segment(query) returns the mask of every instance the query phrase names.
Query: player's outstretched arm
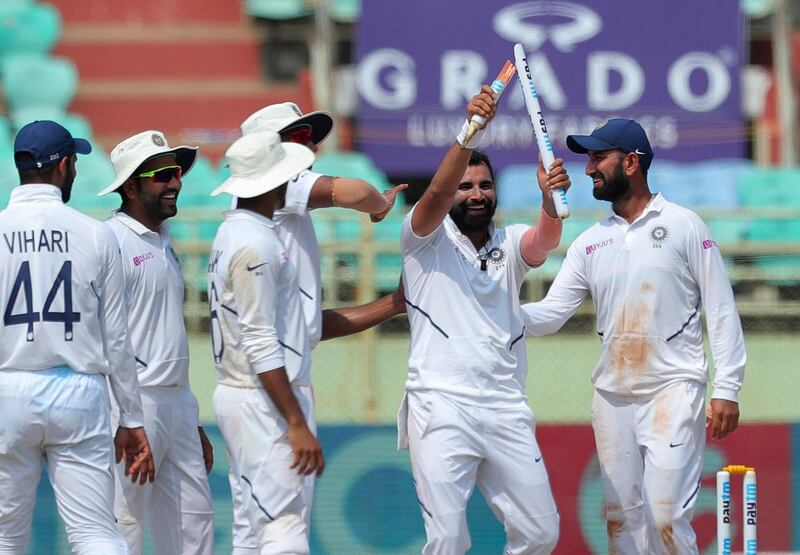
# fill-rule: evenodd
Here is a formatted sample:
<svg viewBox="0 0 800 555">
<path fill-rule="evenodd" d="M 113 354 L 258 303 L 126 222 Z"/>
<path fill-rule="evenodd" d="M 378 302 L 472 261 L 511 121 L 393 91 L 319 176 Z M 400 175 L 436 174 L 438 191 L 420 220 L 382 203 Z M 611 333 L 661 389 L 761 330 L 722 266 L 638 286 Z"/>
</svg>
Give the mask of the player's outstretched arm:
<svg viewBox="0 0 800 555">
<path fill-rule="evenodd" d="M 548 292 L 544 299 L 538 302 L 522 305 L 522 312 L 527 334 L 535 336 L 549 335 L 558 331 L 574 314 L 589 293 L 589 288 L 582 259 L 576 248 L 572 247 L 568 250 L 566 258 Z"/>
<path fill-rule="evenodd" d="M 132 483 L 139 481 L 140 485 L 154 481 L 155 473 L 154 461 L 149 443 L 143 427 L 130 428 L 119 427 L 114 437 L 115 451 L 115 459 L 117 463 L 124 460 L 124 472 L 126 476 L 130 476 Z"/>
<path fill-rule="evenodd" d="M 270 371 L 259 373 L 258 377 L 260 382 L 280 413 L 287 423 L 287 433 L 289 442 L 294 455 L 294 461 L 290 468 L 296 468 L 299 474 L 308 475 L 314 473 L 321 475 L 324 469 L 324 459 L 321 447 L 317 439 L 309 429 L 302 411 L 289 383 L 285 368 L 281 367 Z"/>
<path fill-rule="evenodd" d="M 451 208 L 459 184 L 466 170 L 470 156 L 471 150 L 456 142 L 451 146 L 438 168 L 430 184 L 415 207 L 411 222 L 412 229 L 415 235 L 422 237 L 427 236 L 431 233 L 440 225 Z M 467 108 L 467 115 L 468 121 L 474 115 L 479 115 L 485 118 L 487 123 L 494 117 L 496 110 L 492 89 L 485 84 L 479 93 L 472 98 Z"/>
<path fill-rule="evenodd" d="M 533 267 L 537 267 L 544 263 L 549 253 L 557 247 L 561 239 L 562 227 L 562 221 L 557 215 L 552 195 L 552 189 L 562 189 L 567 190 L 570 186 L 570 179 L 563 165 L 563 158 L 556 159 L 549 174 L 545 171 L 540 156 L 538 164 L 537 178 L 542 194 L 542 207 L 536 225 L 525 233 L 520 242 L 520 253 L 527 264 Z"/>
<path fill-rule="evenodd" d="M 322 333 L 321 340 L 326 340 L 356 334 L 381 323 L 395 316 L 405 313 L 406 309 L 401 284 L 397 291 L 366 304 L 353 307 L 346 307 L 324 310 L 322 314 Z"/>
<path fill-rule="evenodd" d="M 346 208 L 370 214 L 383 212 L 387 210 L 388 204 L 385 196 L 369 183 L 361 179 L 323 175 L 317 179 L 311 189 L 308 200 L 308 209 L 326 208 L 335 206 Z"/>
</svg>

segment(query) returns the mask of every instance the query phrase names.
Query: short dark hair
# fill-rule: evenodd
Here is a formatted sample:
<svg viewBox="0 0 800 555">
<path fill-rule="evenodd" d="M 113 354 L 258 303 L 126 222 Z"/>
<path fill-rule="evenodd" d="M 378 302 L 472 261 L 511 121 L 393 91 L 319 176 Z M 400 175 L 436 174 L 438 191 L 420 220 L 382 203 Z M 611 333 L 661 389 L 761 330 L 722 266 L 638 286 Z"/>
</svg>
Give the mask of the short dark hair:
<svg viewBox="0 0 800 555">
<path fill-rule="evenodd" d="M 18 172 L 21 184 L 34 183 L 51 183 L 56 169 L 61 160 L 60 158 L 57 163 L 40 168 L 24 169 L 18 168 Z M 23 152 L 14 153 L 15 163 L 21 163 L 28 164 L 34 162 L 34 156 L 29 152 Z"/>
<path fill-rule="evenodd" d="M 488 168 L 492 182 L 495 182 L 494 174 L 492 165 L 488 156 L 486 153 L 478 149 L 473 149 L 471 153 L 468 165 L 471 166 L 484 164 Z"/>
</svg>

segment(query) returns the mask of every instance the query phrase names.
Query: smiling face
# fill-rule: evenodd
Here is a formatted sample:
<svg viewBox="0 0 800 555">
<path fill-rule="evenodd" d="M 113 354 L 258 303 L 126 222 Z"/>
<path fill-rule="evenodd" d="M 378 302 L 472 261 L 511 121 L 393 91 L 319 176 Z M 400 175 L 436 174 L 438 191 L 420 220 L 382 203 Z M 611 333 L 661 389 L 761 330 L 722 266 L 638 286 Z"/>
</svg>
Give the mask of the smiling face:
<svg viewBox="0 0 800 555">
<path fill-rule="evenodd" d="M 152 176 L 138 177 L 141 174 L 177 165 L 175 154 L 165 154 L 148 160 L 139 167 L 133 179 L 136 185 L 134 198 L 130 199 L 134 204 L 138 204 L 141 212 L 151 221 L 160 223 L 177 214 L 177 199 L 182 186 L 180 170 L 172 169 L 165 169 Z"/>
<path fill-rule="evenodd" d="M 606 151 L 589 151 L 585 173 L 592 178 L 594 186 L 592 195 L 599 200 L 614 202 L 630 194 L 630 179 L 625 173 L 623 167 L 623 160 L 629 155 L 619 150 L 610 150 Z"/>
<path fill-rule="evenodd" d="M 459 185 L 455 196 L 453 205 L 449 213 L 454 222 L 462 232 L 475 232 L 485 230 L 491 222 L 496 208 L 496 199 L 495 186 L 488 168 L 484 163 L 469 165 Z"/>
</svg>

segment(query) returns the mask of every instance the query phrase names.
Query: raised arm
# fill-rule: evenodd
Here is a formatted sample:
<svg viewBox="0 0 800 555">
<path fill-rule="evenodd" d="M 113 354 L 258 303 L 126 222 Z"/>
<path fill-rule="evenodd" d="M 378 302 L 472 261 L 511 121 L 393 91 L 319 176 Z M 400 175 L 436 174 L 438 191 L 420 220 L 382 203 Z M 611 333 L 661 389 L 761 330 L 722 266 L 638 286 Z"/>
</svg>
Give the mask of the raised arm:
<svg viewBox="0 0 800 555">
<path fill-rule="evenodd" d="M 309 195 L 308 204 L 309 209 L 323 208 L 335 206 L 347 208 L 370 214 L 380 213 L 386 210 L 388 206 L 388 202 L 385 196 L 369 183 L 361 179 L 323 175 L 314 184 Z"/>
<path fill-rule="evenodd" d="M 540 158 L 538 165 L 537 180 L 542 193 L 542 206 L 536 225 L 524 234 L 520 242 L 520 253 L 527 264 L 533 267 L 537 267 L 544 263 L 549 253 L 557 247 L 560 241 L 562 230 L 562 221 L 557 215 L 552 196 L 552 189 L 570 189 L 570 180 L 563 165 L 563 159 L 559 158 L 555 160 L 549 174 L 545 171 Z"/>
<path fill-rule="evenodd" d="M 415 207 L 411 222 L 412 231 L 416 235 L 422 237 L 429 235 L 440 225 L 451 208 L 459 184 L 466 170 L 470 158 L 471 150 L 456 142 L 449 149 L 436 172 L 430 184 Z M 472 98 L 467 108 L 467 120 L 476 114 L 483 116 L 488 122 L 494 117 L 496 110 L 492 89 L 484 84 L 480 93 Z"/>
</svg>

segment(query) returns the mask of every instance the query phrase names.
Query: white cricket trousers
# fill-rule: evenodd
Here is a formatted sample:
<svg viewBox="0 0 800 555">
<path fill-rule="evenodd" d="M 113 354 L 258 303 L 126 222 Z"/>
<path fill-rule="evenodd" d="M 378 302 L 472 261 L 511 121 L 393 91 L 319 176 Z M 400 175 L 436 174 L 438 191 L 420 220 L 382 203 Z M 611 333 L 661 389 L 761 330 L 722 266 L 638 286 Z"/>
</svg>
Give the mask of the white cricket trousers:
<svg viewBox="0 0 800 555">
<path fill-rule="evenodd" d="M 109 416 L 109 401 L 106 382 L 102 375 L 77 373 L 66 367 L 38 371 L 0 371 L 0 554 L 22 554 L 29 539 L 36 490 L 40 477 L 42 458 L 46 460 L 48 476 L 55 492 L 58 511 L 65 523 L 67 535 L 73 553 L 81 555 L 123 555 L 128 553 L 124 540 L 116 528 L 112 511 L 113 489 L 112 465 L 113 461 L 113 446 Z"/>
<path fill-rule="evenodd" d="M 559 519 L 543 458 L 535 437 L 535 420 L 528 406 L 510 409 L 494 409 L 465 405 L 447 394 L 412 391 L 407 394 L 407 433 L 413 474 L 428 541 L 421 552 L 425 555 L 463 555 L 471 546 L 466 516 L 466 508 L 476 483 L 497 518 L 504 524 L 507 540 L 503 553 L 507 555 L 547 555 L 555 548 L 559 533 Z"/>
<path fill-rule="evenodd" d="M 315 476 L 301 476 L 291 467 L 294 457 L 286 433 L 286 423 L 263 388 L 239 388 L 218 384 L 213 397 L 213 403 L 219 426 L 226 444 L 230 470 L 229 475 L 233 505 L 233 555 L 305 555 L 310 553 L 308 521 L 312 505 Z M 317 434 L 311 386 L 292 386 L 311 432 Z"/>
<path fill-rule="evenodd" d="M 592 422 L 604 485 L 609 551 L 621 555 L 666 554 L 697 555 L 698 549 L 691 521 L 700 486 L 703 452 L 705 445 L 705 385 L 692 380 L 673 383 L 651 396 L 623 397 L 595 390 L 592 406 Z"/>
<path fill-rule="evenodd" d="M 119 530 L 123 535 L 132 555 L 141 555 L 143 548 L 145 523 L 149 524 L 154 549 L 157 555 L 212 555 L 214 546 L 214 513 L 198 430 L 198 403 L 188 386 L 162 387 L 141 387 L 144 424 L 154 458 L 156 472 L 154 482 L 142 485 L 134 484 L 124 476 L 124 464 L 116 464 L 114 510 Z M 118 419 L 117 412 L 112 405 L 112 422 Z"/>
</svg>

